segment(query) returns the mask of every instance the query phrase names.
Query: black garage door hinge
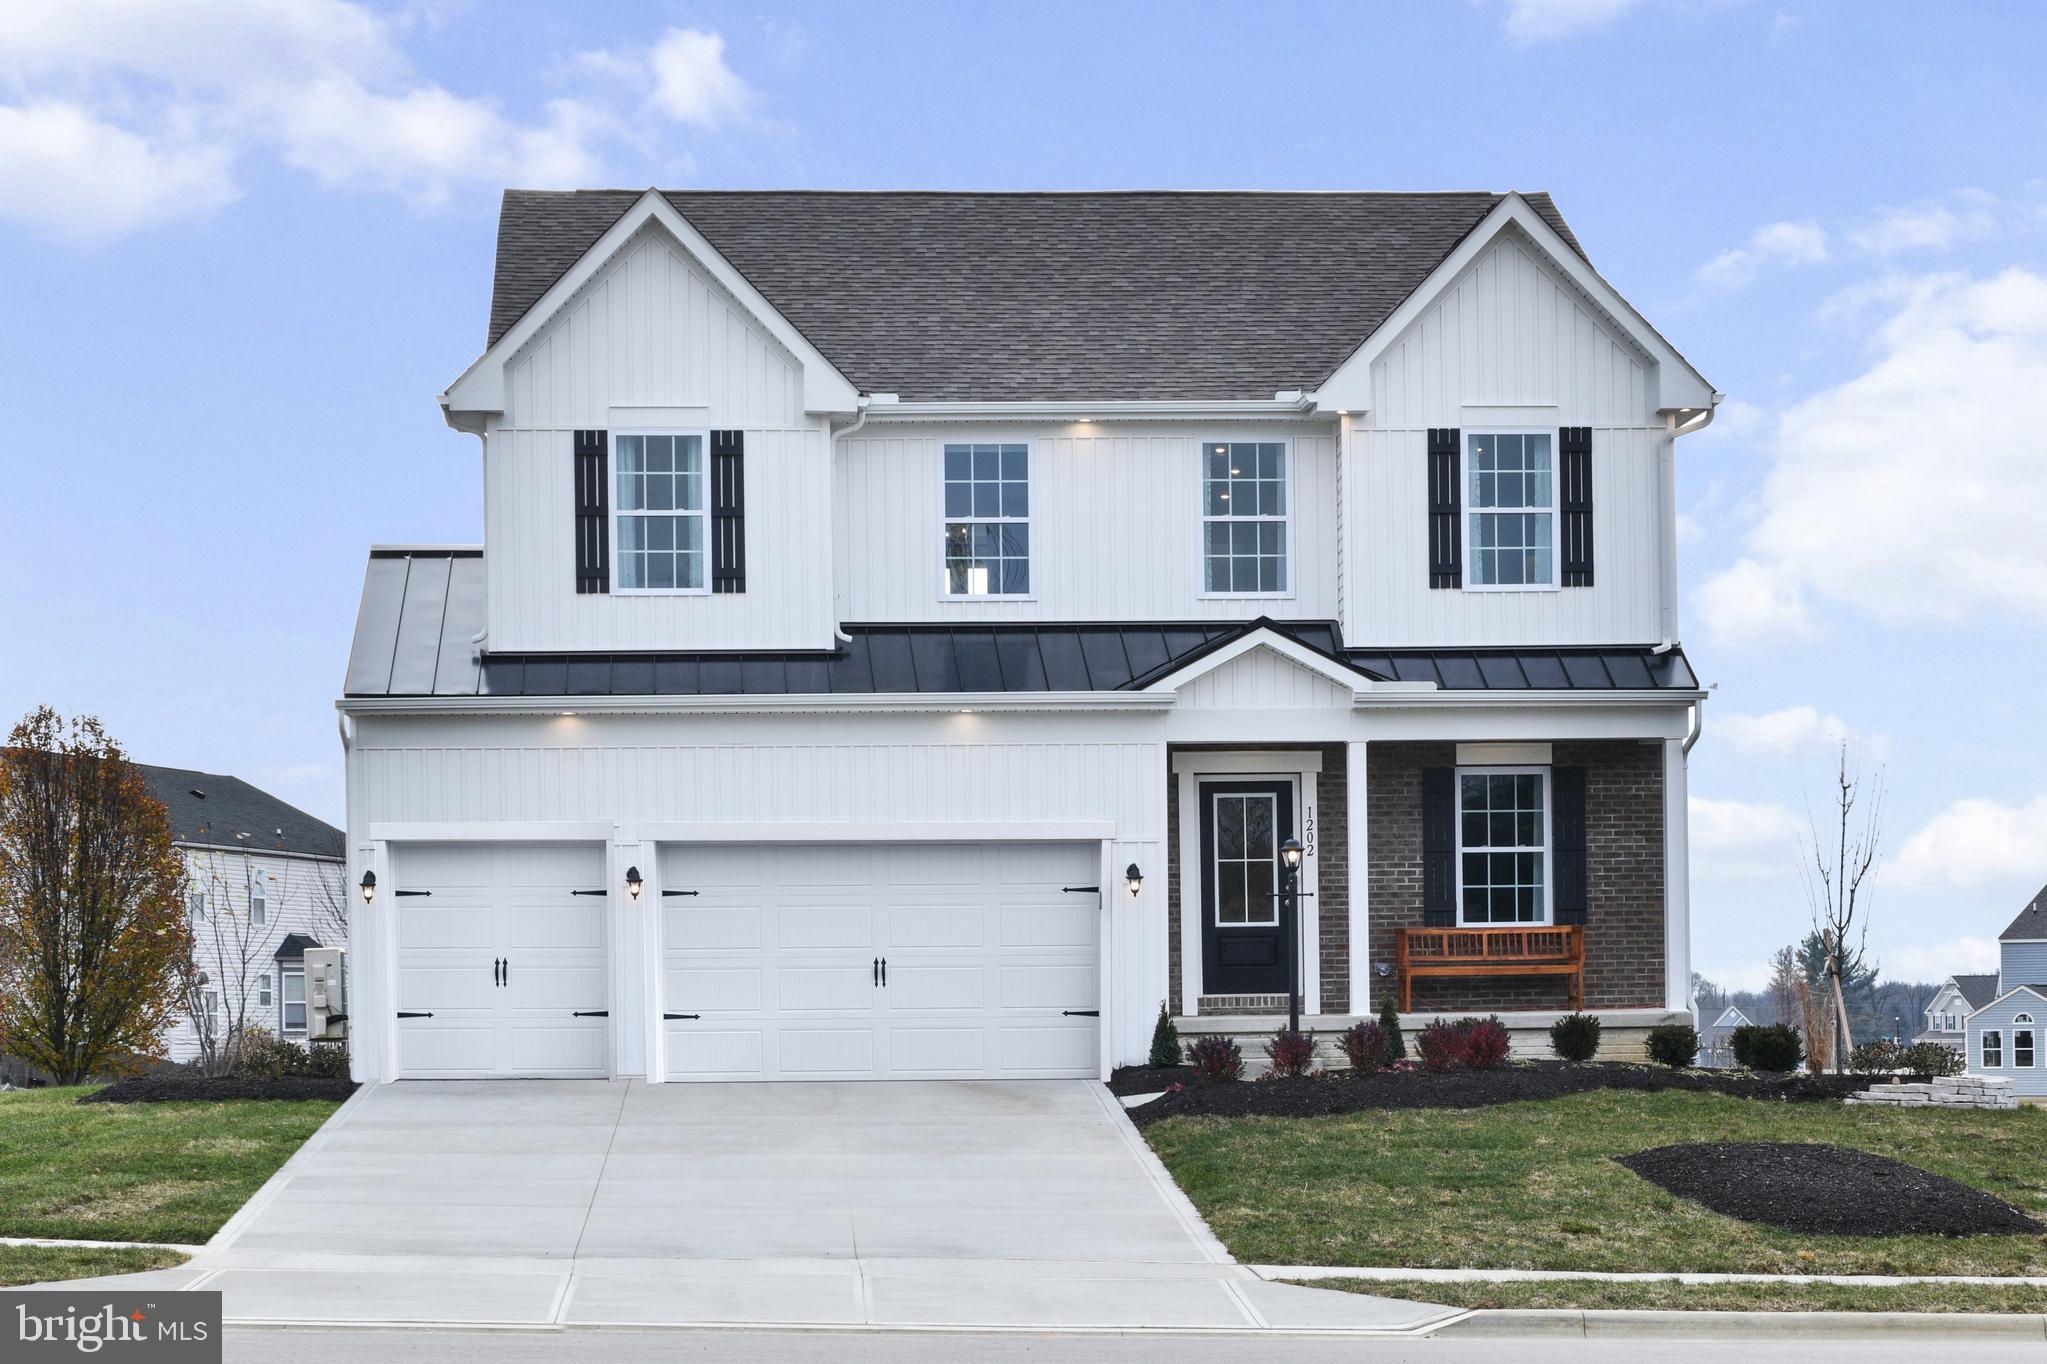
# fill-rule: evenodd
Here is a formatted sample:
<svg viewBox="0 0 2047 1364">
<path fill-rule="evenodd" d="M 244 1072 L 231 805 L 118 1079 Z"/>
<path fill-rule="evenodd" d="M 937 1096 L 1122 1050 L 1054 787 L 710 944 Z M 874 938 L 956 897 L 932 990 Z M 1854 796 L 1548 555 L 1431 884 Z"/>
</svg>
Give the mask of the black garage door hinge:
<svg viewBox="0 0 2047 1364">
<path fill-rule="evenodd" d="M 1099 1017 L 1099 1010 L 1064 1010 L 1061 1015 L 1071 1017 L 1076 1016 Z"/>
<path fill-rule="evenodd" d="M 572 1017 L 609 1017 L 608 1010 L 599 1010 L 597 1011 L 572 1011 Z"/>
<path fill-rule="evenodd" d="M 399 889 L 393 893 L 399 897 L 426 897 L 431 896 L 432 892 L 424 890 L 415 890 Z"/>
<path fill-rule="evenodd" d="M 664 1012 L 662 1016 L 664 1020 L 697 1020 L 701 1018 L 701 1014 L 691 1013 L 674 1013 Z"/>
<path fill-rule="evenodd" d="M 1062 893 L 1087 893 L 1100 894 L 1100 886 L 1067 886 L 1061 888 Z"/>
<path fill-rule="evenodd" d="M 395 1016 L 400 1019 L 415 1018 L 430 1018 L 434 1016 L 431 1011 L 398 1011 Z"/>
<path fill-rule="evenodd" d="M 594 890 L 575 890 L 569 893 L 573 896 L 595 896 L 600 897 L 608 894 L 607 890 L 599 889 Z"/>
<path fill-rule="evenodd" d="M 676 897 L 693 897 L 700 893 L 696 890 L 663 890 L 661 894 L 663 898 Z"/>
</svg>

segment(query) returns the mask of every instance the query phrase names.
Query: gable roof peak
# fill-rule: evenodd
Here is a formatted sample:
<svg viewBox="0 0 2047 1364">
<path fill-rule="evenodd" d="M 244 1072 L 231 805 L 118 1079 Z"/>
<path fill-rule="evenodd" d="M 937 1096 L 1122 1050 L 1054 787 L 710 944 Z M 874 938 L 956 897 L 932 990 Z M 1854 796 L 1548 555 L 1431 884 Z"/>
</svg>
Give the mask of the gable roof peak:
<svg viewBox="0 0 2047 1364">
<path fill-rule="evenodd" d="M 2000 941 L 2047 940 L 2047 887 L 2042 887 L 2000 935 Z"/>
</svg>

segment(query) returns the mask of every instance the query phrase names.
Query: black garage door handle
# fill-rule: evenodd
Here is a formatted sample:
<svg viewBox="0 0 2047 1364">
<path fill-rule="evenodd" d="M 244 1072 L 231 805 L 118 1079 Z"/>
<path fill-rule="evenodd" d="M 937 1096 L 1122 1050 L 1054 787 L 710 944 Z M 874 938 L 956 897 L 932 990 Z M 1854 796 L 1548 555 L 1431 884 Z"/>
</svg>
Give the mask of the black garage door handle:
<svg viewBox="0 0 2047 1364">
<path fill-rule="evenodd" d="M 1099 1010 L 1064 1010 L 1061 1015 L 1070 1017 L 1075 1016 L 1099 1017 Z"/>
<path fill-rule="evenodd" d="M 395 1016 L 400 1019 L 415 1018 L 430 1018 L 434 1016 L 431 1011 L 398 1011 Z"/>
<path fill-rule="evenodd" d="M 702 1015 L 694 1013 L 663 1013 L 663 1020 L 699 1020 Z"/>
<path fill-rule="evenodd" d="M 572 1011 L 572 1017 L 608 1017 L 608 1010 L 601 1010 L 599 1011 Z"/>
</svg>

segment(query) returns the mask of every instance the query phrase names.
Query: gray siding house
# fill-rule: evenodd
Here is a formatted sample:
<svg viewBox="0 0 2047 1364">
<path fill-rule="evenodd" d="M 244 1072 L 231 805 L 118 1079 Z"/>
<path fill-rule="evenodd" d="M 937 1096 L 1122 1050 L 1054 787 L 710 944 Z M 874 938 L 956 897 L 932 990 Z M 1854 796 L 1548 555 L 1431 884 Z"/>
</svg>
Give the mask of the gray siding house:
<svg viewBox="0 0 2047 1364">
<path fill-rule="evenodd" d="M 2007 1079 L 2020 1096 L 2047 1096 L 2047 1067 L 2039 1053 L 2047 1027 L 2047 888 L 2040 890 L 2000 936 L 2000 967 L 1997 995 L 1966 1020 L 1968 1074 Z"/>
</svg>

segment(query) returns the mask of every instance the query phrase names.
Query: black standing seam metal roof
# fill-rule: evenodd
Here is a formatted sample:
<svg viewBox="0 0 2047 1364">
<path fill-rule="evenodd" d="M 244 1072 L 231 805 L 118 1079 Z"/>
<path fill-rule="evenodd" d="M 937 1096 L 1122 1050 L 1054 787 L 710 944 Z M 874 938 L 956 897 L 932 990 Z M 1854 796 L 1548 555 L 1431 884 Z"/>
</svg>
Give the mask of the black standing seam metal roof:
<svg viewBox="0 0 2047 1364">
<path fill-rule="evenodd" d="M 341 830 L 235 777 L 192 770 L 136 764 L 151 794 L 167 808 L 175 843 L 242 849 L 251 852 L 287 852 L 338 859 L 344 855 L 345 840 Z"/>
<path fill-rule="evenodd" d="M 1495 192 L 947 192 L 663 191 L 665 199 L 858 389 L 918 400 L 1268 399 L 1279 390 L 1315 388 L 1370 336 L 1506 195 Z M 502 198 L 488 342 L 493 345 L 643 196 L 645 190 L 509 191 Z M 1575 251 L 1585 254 L 1549 196 L 1537 191 L 1522 196 Z"/>
</svg>

